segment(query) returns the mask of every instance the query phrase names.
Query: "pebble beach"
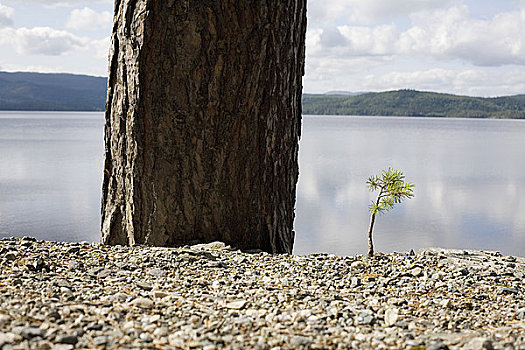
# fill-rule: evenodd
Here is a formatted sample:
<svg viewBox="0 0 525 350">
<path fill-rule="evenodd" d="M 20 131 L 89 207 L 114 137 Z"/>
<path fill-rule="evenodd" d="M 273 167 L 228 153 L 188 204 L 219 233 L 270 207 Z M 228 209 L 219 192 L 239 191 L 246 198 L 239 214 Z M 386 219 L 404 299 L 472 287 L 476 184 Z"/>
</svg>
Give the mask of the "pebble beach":
<svg viewBox="0 0 525 350">
<path fill-rule="evenodd" d="M 40 241 L 30 237 L 0 239 L 0 349 L 299 349 L 335 349 L 488 350 L 492 349 L 525 350 L 525 258 L 502 255 L 498 252 L 434 249 L 403 253 L 377 254 L 372 258 L 357 256 L 344 257 L 324 254 L 302 255 L 273 255 L 257 251 L 241 252 L 219 242 L 175 248 L 105 246 L 85 242 L 77 243 Z"/>
</svg>

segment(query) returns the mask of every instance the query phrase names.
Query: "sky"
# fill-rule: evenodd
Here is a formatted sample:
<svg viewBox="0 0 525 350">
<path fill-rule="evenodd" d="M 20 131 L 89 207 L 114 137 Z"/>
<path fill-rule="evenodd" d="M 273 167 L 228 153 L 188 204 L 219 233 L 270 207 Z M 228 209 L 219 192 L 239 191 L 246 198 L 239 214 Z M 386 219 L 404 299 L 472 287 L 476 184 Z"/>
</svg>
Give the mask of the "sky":
<svg viewBox="0 0 525 350">
<path fill-rule="evenodd" d="M 499 96 L 525 93 L 525 0 L 308 0 L 308 17 L 306 71 L 303 81 L 305 93 L 322 93 L 330 91 L 381 91 L 399 89 L 413 89 L 476 96 Z M 62 72 L 106 76 L 108 51 L 112 26 L 113 0 L 0 0 L 0 71 Z"/>
</svg>

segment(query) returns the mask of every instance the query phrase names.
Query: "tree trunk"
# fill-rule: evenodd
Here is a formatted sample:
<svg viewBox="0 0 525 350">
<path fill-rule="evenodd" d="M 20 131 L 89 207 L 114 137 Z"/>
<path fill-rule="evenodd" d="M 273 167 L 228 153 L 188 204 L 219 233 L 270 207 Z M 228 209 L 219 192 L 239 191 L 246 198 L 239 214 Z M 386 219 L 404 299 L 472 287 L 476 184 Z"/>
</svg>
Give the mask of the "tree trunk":
<svg viewBox="0 0 525 350">
<path fill-rule="evenodd" d="M 368 256 L 371 257 L 374 255 L 374 250 L 372 237 L 374 222 L 375 224 L 375 219 L 376 213 L 372 213 L 371 215 L 369 227 L 368 232 Z"/>
<path fill-rule="evenodd" d="M 374 250 L 372 234 L 373 236 L 373 229 L 375 222 L 375 218 L 378 211 L 378 208 L 381 202 L 381 200 L 384 196 L 384 192 L 383 194 L 384 189 L 385 188 L 381 187 L 376 199 L 375 203 L 375 207 L 371 210 L 371 215 L 368 232 L 368 256 L 371 257 L 374 255 Z"/>
<path fill-rule="evenodd" d="M 172 246 L 195 242 L 223 241 L 241 249 L 259 248 L 265 251 L 291 253 L 294 239 L 293 225 L 298 163 L 298 143 L 301 125 L 301 98 L 306 20 L 306 0 L 259 1 L 116 0 L 109 73 L 105 136 L 106 147 L 102 206 L 102 244 L 143 244 L 159 246 Z"/>
</svg>

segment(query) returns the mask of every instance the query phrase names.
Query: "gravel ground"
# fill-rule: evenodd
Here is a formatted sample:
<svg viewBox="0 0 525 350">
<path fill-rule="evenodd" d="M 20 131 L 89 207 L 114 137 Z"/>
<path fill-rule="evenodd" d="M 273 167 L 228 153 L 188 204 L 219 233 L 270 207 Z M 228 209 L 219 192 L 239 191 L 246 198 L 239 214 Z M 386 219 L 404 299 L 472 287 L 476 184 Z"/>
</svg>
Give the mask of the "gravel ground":
<svg viewBox="0 0 525 350">
<path fill-rule="evenodd" d="M 525 259 L 492 252 L 428 249 L 412 255 L 408 253 L 378 254 L 372 259 L 319 254 L 304 256 L 274 255 L 258 252 L 243 253 L 218 242 L 181 248 L 111 247 L 94 244 L 39 241 L 27 237 L 0 239 L 0 349 L 222 349 L 411 349 L 415 350 L 478 349 L 525 350 Z"/>
</svg>

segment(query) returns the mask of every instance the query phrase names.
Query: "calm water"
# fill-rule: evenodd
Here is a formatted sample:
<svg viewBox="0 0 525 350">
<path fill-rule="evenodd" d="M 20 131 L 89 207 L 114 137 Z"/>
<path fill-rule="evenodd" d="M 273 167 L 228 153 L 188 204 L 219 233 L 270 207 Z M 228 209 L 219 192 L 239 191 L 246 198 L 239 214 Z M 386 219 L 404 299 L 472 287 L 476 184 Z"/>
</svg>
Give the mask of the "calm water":
<svg viewBox="0 0 525 350">
<path fill-rule="evenodd" d="M 525 121 L 356 117 L 320 117 L 306 116 L 303 120 L 303 133 L 300 150 L 300 177 L 298 190 L 295 253 L 327 252 L 345 255 L 366 252 L 366 232 L 369 220 L 367 206 L 374 196 L 367 191 L 365 181 L 368 176 L 390 166 L 403 171 L 409 180 L 416 184 L 416 197 L 403 203 L 377 219 L 374 234 L 376 249 L 380 251 L 403 251 L 431 246 L 500 250 L 506 254 L 525 255 L 525 132 Z M 0 237 L 30 235 L 43 239 L 99 241 L 101 179 L 103 156 L 103 113 L 26 113 L 0 112 Z"/>
<path fill-rule="evenodd" d="M 102 113 L 92 113 L 0 112 L 0 236 L 13 236 L 30 235 L 42 239 L 72 241 L 78 240 L 99 241 L 100 205 L 104 147 L 103 140 L 104 117 Z"/>
</svg>

